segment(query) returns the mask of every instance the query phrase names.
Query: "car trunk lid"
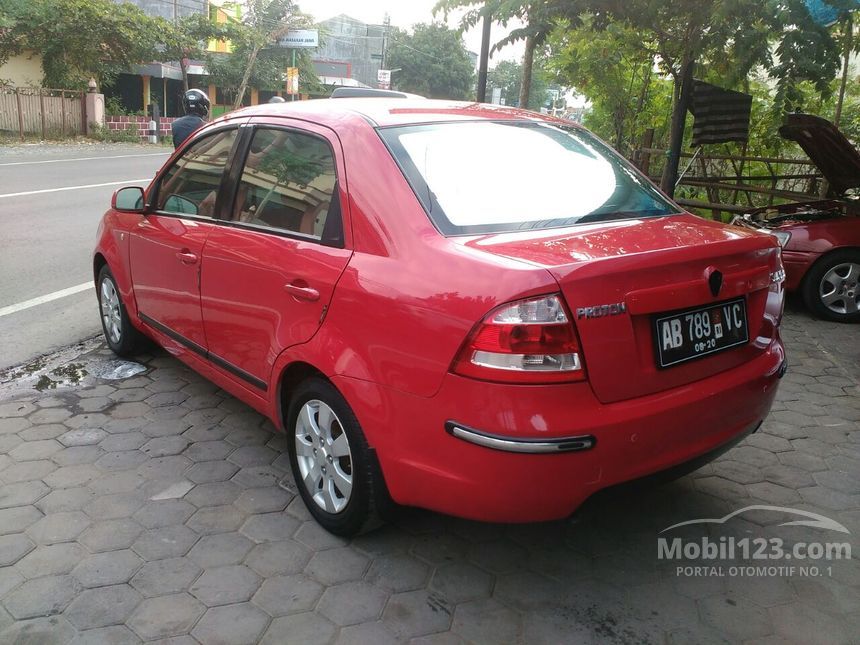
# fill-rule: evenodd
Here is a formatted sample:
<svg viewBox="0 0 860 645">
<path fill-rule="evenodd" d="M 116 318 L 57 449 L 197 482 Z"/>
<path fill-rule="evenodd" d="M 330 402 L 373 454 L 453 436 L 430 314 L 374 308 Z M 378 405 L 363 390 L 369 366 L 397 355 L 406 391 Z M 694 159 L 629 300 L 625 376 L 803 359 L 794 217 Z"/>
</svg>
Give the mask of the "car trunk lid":
<svg viewBox="0 0 860 645">
<path fill-rule="evenodd" d="M 860 188 L 860 153 L 832 122 L 813 115 L 797 113 L 787 115 L 785 124 L 779 128 L 779 133 L 783 138 L 796 142 L 802 148 L 828 181 L 833 191 L 838 195 L 842 195 L 851 189 Z"/>
<path fill-rule="evenodd" d="M 610 222 L 562 229 L 492 235 L 464 240 L 468 246 L 544 267 L 555 277 L 572 313 L 582 345 L 588 379 L 598 399 L 607 403 L 650 394 L 691 383 L 746 362 L 763 351 L 775 333 L 773 318 L 764 314 L 773 271 L 779 268 L 778 246 L 770 236 L 703 220 L 688 214 L 675 216 Z M 656 346 L 656 321 L 666 313 L 690 310 L 741 299 L 746 304 L 748 342 L 665 368 L 658 366 Z M 719 289 L 712 293 L 711 277 L 716 271 L 721 277 Z"/>
</svg>

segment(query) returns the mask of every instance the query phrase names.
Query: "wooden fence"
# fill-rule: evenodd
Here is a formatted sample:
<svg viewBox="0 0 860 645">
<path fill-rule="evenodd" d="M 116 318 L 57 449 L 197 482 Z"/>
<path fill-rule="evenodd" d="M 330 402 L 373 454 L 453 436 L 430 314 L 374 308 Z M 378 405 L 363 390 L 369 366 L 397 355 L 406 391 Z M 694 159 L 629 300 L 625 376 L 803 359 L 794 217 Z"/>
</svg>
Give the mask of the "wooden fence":
<svg viewBox="0 0 860 645">
<path fill-rule="evenodd" d="M 0 135 L 18 136 L 23 141 L 26 134 L 34 134 L 46 139 L 86 134 L 85 93 L 80 91 L 0 86 Z"/>
<path fill-rule="evenodd" d="M 675 201 L 683 206 L 709 212 L 717 220 L 725 214 L 742 213 L 752 209 L 782 203 L 816 199 L 826 191 L 826 183 L 813 163 L 808 158 L 764 157 L 706 153 L 681 153 L 681 175 L 676 188 Z M 666 151 L 660 148 L 644 147 L 634 153 L 633 162 L 659 185 L 662 167 L 666 157 Z"/>
</svg>

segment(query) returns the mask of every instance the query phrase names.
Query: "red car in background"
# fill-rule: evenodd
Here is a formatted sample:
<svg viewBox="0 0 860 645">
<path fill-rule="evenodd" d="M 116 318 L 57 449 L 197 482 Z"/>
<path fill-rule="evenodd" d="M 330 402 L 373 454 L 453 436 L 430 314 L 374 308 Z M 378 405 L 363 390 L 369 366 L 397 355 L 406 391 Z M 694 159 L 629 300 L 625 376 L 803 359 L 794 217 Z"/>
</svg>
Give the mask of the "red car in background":
<svg viewBox="0 0 860 645">
<path fill-rule="evenodd" d="M 329 532 L 353 534 L 387 501 L 488 521 L 525 522 L 565 517 L 599 489 L 668 469 L 702 463 L 758 428 L 770 409 L 785 362 L 780 334 L 784 272 L 774 237 L 701 219 L 680 210 L 610 148 L 582 128 L 534 113 L 488 105 L 423 100 L 360 98 L 263 105 L 234 112 L 198 130 L 170 159 L 148 187 L 117 190 L 99 230 L 93 265 L 106 341 L 118 355 L 133 353 L 143 334 L 268 417 L 286 433 L 296 485 L 311 513 Z"/>
<path fill-rule="evenodd" d="M 821 171 L 833 196 L 829 199 L 787 204 L 753 210 L 735 222 L 776 234 L 783 249 L 782 258 L 786 273 L 786 290 L 800 292 L 808 308 L 819 317 L 839 322 L 860 323 L 860 153 L 832 123 L 819 117 L 805 114 L 791 114 L 780 130 L 781 137 L 797 142 Z"/>
</svg>

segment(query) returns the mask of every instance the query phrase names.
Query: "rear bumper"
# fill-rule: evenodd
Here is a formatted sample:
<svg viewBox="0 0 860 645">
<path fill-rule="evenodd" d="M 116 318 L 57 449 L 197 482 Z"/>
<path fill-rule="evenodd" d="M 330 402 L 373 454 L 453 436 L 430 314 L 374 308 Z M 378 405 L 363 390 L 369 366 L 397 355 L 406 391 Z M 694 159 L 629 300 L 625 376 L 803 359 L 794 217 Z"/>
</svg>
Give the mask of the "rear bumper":
<svg viewBox="0 0 860 645">
<path fill-rule="evenodd" d="M 610 404 L 599 403 L 586 383 L 545 386 L 523 386 L 485 383 L 448 374 L 439 393 L 429 400 L 382 388 L 364 381 L 336 377 L 335 382 L 352 406 L 379 458 L 390 493 L 397 502 L 478 520 L 505 522 L 543 521 L 566 517 L 596 491 L 672 468 L 707 454 L 756 429 L 770 410 L 784 365 L 784 348 L 777 339 L 759 357 L 733 369 L 670 391 Z M 453 418 L 461 428 L 523 446 L 563 444 L 573 438 L 591 437 L 589 445 L 573 451 L 552 450 L 553 454 L 504 450 L 446 432 L 446 426 Z"/>
</svg>

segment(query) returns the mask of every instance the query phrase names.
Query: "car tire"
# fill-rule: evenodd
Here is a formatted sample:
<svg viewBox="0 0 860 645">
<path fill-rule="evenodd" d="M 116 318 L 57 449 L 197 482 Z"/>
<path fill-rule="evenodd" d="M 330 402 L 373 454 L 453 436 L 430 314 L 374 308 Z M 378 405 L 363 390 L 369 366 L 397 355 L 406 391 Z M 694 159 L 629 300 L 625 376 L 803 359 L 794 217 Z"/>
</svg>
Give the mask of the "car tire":
<svg viewBox="0 0 860 645">
<path fill-rule="evenodd" d="M 313 376 L 298 386 L 291 399 L 287 417 L 288 449 L 296 487 L 310 513 L 323 528 L 336 535 L 348 537 L 376 527 L 380 522 L 379 510 L 389 502 L 388 493 L 375 455 L 369 446 L 358 421 L 343 396 L 327 380 Z"/>
<path fill-rule="evenodd" d="M 120 357 L 131 357 L 142 349 L 145 341 L 143 336 L 131 323 L 114 277 L 106 264 L 99 271 L 97 282 L 97 295 L 99 303 L 100 318 L 105 339 L 111 350 Z"/>
<path fill-rule="evenodd" d="M 809 271 L 804 281 L 803 298 L 808 308 L 818 317 L 836 322 L 849 323 L 860 323 L 860 250 L 845 249 L 831 252 L 819 259 Z"/>
</svg>

